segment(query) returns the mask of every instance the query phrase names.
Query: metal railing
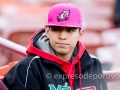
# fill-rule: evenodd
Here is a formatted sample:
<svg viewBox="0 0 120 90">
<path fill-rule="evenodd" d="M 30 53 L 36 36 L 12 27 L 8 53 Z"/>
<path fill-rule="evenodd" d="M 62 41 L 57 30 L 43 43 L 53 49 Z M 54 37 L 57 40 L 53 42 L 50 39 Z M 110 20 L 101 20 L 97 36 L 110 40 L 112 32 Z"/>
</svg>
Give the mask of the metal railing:
<svg viewBox="0 0 120 90">
<path fill-rule="evenodd" d="M 20 45 L 10 41 L 1 37 L 0 38 L 0 47 L 3 47 L 7 49 L 15 52 L 24 56 L 26 55 L 26 47 Z M 103 71 L 104 77 L 105 78 L 107 82 L 113 82 L 120 81 L 120 71 Z"/>
<path fill-rule="evenodd" d="M 8 40 L 1 37 L 0 38 L 0 46 L 7 49 L 15 52 L 24 56 L 27 54 L 25 54 L 26 52 L 26 47 L 20 45 Z"/>
</svg>

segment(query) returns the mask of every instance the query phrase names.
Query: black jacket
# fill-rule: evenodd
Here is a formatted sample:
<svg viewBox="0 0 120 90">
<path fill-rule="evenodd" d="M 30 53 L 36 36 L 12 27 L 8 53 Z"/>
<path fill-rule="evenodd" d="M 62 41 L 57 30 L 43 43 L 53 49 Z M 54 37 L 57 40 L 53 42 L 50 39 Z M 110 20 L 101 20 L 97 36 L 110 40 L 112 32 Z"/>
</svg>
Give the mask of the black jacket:
<svg viewBox="0 0 120 90">
<path fill-rule="evenodd" d="M 38 30 L 32 37 L 30 42 L 27 48 L 27 56 L 17 64 L 8 72 L 3 81 L 6 86 L 7 86 L 9 90 L 89 90 L 107 90 L 107 86 L 105 81 L 103 77 L 103 73 L 102 71 L 101 64 L 97 58 L 90 55 L 88 53 L 85 49 L 84 45 L 79 41 L 78 42 L 74 50 L 74 52 L 72 58 L 72 63 L 70 63 L 55 56 L 54 51 L 51 47 L 49 43 L 49 41 L 45 34 L 45 31 L 43 30 Z"/>
</svg>

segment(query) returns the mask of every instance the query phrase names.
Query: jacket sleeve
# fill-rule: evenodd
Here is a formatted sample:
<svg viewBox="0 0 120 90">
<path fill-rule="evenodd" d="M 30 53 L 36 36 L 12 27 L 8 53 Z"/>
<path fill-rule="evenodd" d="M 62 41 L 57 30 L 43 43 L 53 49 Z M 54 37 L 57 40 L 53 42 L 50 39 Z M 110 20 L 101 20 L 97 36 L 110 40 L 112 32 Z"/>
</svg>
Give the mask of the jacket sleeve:
<svg viewBox="0 0 120 90">
<path fill-rule="evenodd" d="M 99 74 L 103 76 L 102 77 L 100 80 L 100 90 L 108 90 L 106 80 L 105 80 L 102 68 L 100 61 L 99 64 Z"/>
<path fill-rule="evenodd" d="M 103 78 L 100 82 L 100 86 L 101 90 L 108 90 L 106 82 Z"/>
<path fill-rule="evenodd" d="M 39 77 L 38 79 L 38 74 L 36 73 L 38 73 L 36 69 L 35 71 L 36 67 L 33 66 L 35 65 L 25 64 L 23 63 L 19 63 L 16 65 L 8 72 L 3 81 L 5 85 L 6 85 L 9 90 L 41 90 L 40 79 Z"/>
</svg>

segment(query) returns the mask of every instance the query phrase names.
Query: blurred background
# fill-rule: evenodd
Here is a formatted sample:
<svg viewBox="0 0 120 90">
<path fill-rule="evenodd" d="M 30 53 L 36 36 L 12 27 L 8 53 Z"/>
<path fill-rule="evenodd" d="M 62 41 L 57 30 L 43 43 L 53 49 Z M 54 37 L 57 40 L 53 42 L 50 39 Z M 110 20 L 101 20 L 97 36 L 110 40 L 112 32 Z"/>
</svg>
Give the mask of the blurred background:
<svg viewBox="0 0 120 90">
<path fill-rule="evenodd" d="M 86 48 L 90 54 L 94 55 L 99 58 L 100 62 L 102 63 L 102 67 L 104 71 L 116 70 L 120 70 L 120 54 L 120 4 L 120 0 L 0 0 L 0 37 L 2 37 L 21 45 L 27 47 L 27 46 L 29 42 L 30 38 L 35 31 L 41 29 L 39 28 L 43 28 L 47 21 L 47 14 L 51 6 L 58 3 L 65 2 L 69 2 L 79 7 L 82 13 L 83 17 L 83 28 L 85 29 L 85 33 L 81 41 L 83 42 L 86 47 Z M 20 60 L 24 57 L 20 55 L 1 47 L 0 48 L 0 66 L 3 66 L 13 61 L 18 61 Z M 115 82 L 117 83 L 108 83 L 109 89 L 110 90 L 115 89 L 113 90 L 117 90 L 120 89 L 119 85 L 120 83 L 120 82 Z"/>
</svg>

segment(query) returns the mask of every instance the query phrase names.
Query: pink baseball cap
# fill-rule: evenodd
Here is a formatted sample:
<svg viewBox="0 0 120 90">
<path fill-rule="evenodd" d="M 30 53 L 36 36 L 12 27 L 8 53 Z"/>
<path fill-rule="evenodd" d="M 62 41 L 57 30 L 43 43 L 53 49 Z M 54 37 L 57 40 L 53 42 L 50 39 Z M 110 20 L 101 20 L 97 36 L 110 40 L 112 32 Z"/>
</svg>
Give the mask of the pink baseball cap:
<svg viewBox="0 0 120 90">
<path fill-rule="evenodd" d="M 48 14 L 48 21 L 46 25 L 44 26 L 59 26 L 72 27 L 76 27 L 81 28 L 82 26 L 82 18 L 81 13 L 78 7 L 75 6 L 69 3 L 59 3 L 61 4 L 57 4 L 51 7 Z"/>
</svg>

